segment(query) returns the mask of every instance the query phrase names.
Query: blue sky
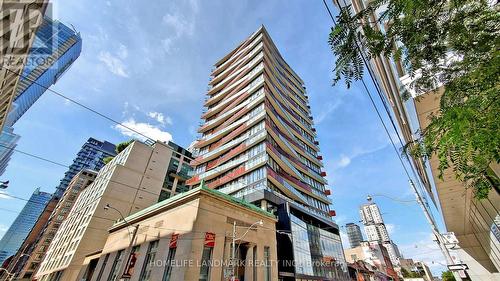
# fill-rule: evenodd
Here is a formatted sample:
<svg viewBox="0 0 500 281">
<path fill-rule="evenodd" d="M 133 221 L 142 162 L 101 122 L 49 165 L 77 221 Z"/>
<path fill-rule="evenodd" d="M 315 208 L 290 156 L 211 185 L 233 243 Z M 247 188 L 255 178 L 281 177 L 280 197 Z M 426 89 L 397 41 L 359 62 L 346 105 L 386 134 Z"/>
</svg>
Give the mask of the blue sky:
<svg viewBox="0 0 500 281">
<path fill-rule="evenodd" d="M 165 140 L 171 138 L 180 145 L 187 146 L 195 139 L 210 72 L 213 64 L 259 27 L 264 24 L 284 58 L 306 83 L 330 186 L 339 225 L 359 221 L 358 206 L 364 202 L 367 194 L 383 194 L 402 199 L 413 199 L 402 169 L 377 117 L 360 85 L 356 84 L 349 90 L 342 84 L 332 87 L 332 68 L 334 61 L 327 42 L 331 21 L 321 1 L 243 1 L 75 1 L 56 1 L 53 6 L 55 18 L 66 24 L 72 24 L 83 36 L 83 50 L 81 56 L 53 88 L 58 91 L 147 134 Z M 117 143 L 129 139 L 130 133 L 119 129 L 109 122 L 48 92 L 15 124 L 15 131 L 22 136 L 18 149 L 45 157 L 58 162 L 70 164 L 76 153 L 89 136 Z M 442 256 L 430 239 L 430 230 L 418 205 L 397 203 L 382 197 L 376 197 L 393 239 L 400 247 L 404 255 L 418 260 L 443 262 Z M 15 153 L 3 179 L 10 179 L 9 194 L 27 198 L 36 187 L 52 193 L 65 172 L 63 168 Z M 15 218 L 16 214 L 0 210 L 0 236 Z M 24 201 L 5 198 L 0 194 L 1 207 L 21 211 Z M 434 272 L 440 272 L 442 266 L 429 264 Z"/>
</svg>

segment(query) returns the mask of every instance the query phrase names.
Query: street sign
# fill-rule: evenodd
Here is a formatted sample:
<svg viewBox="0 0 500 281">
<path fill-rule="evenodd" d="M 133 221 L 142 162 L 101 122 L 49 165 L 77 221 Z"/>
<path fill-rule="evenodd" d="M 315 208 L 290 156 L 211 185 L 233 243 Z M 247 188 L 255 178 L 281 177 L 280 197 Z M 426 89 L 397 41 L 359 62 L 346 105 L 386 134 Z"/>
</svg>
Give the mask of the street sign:
<svg viewBox="0 0 500 281">
<path fill-rule="evenodd" d="M 448 269 L 452 271 L 456 271 L 467 270 L 468 268 L 469 267 L 465 264 L 455 264 L 453 265 L 448 265 Z"/>
</svg>

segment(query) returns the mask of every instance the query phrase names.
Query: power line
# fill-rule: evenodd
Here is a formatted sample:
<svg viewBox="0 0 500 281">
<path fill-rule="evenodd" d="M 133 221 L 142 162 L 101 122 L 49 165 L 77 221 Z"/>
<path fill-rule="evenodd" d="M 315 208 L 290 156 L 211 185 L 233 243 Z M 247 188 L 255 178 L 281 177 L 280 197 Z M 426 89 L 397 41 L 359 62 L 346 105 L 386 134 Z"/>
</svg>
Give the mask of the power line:
<svg viewBox="0 0 500 281">
<path fill-rule="evenodd" d="M 423 199 L 422 196 L 414 185 L 412 180 L 395 145 L 375 103 L 364 81 L 363 77 L 361 77 L 361 81 L 380 120 L 385 130 L 406 174 L 408 178 L 410 185 L 414 192 L 425 216 L 429 223 L 433 232 L 437 239 L 437 243 L 446 259 L 447 259 L 447 263 L 453 264 L 453 260 L 448 250 L 444 244 L 445 243 L 443 238 L 439 231 L 432 213 L 428 210 L 429 206 L 428 205 L 425 197 L 425 193 L 420 186 L 419 180 L 421 180 L 416 174 L 415 169 L 410 160 L 408 156 L 405 151 L 406 158 L 423 194 Z M 364 63 L 370 72 L 369 66 L 358 43 L 356 37 L 354 40 L 357 49 L 363 59 Z M 322 0 L 334 24 L 337 25 L 333 17 L 325 0 Z M 397 135 L 400 140 L 398 129 L 395 129 Z M 373 77 L 370 75 L 375 86 L 376 82 Z M 337 5 L 341 7 L 339 0 L 336 0 Z M 391 115 L 386 111 L 393 124 Z M 460 279 L 457 274 L 456 278 Z"/>
<path fill-rule="evenodd" d="M 388 109 L 384 96 L 380 90 L 380 86 L 377 79 L 375 78 L 370 66 L 365 57 L 363 52 L 360 47 L 357 40 L 354 41 L 361 57 L 366 68 L 377 93 L 384 107 L 386 113 L 389 119 L 399 141 L 399 142 L 403 148 L 405 144 L 402 139 L 396 126 L 392 116 Z M 376 111 L 380 121 L 381 122 L 388 137 L 389 138 L 394 149 L 409 180 L 412 179 L 403 161 L 397 148 L 396 147 L 379 111 L 363 78 L 362 77 L 361 82 L 373 106 Z M 417 179 L 417 183 L 422 193 L 427 205 L 426 195 L 420 183 L 420 178 L 417 174 L 413 166 L 408 157 L 405 157 L 409 163 L 412 174 Z M 338 25 L 334 18 L 325 0 L 322 1 L 334 25 Z M 341 7 L 339 0 L 335 0 L 338 6 Z M 346 5 L 345 0 L 344 1 L 344 5 Z"/>
<path fill-rule="evenodd" d="M 88 202 L 77 211 L 73 213 L 68 214 L 67 220 L 69 217 L 69 215 L 77 215 L 84 211 L 86 207 L 90 205 L 96 201 L 102 198 L 102 195 Z M 212 210 L 204 208 L 200 206 L 187 203 L 183 204 L 194 207 L 211 213 L 216 214 L 223 216 L 227 216 L 226 214 Z M 136 190 L 139 188 L 134 186 L 121 182 L 109 179 L 105 179 L 106 181 L 117 184 L 124 187 Z M 29 199 L 24 198 L 8 194 L 4 194 L 10 197 L 16 199 L 21 200 L 35 204 L 40 204 L 46 206 L 46 204 L 34 201 L 30 201 Z M 45 158 L 39 157 L 30 153 L 25 154 L 38 159 L 46 160 Z M 143 192 L 156 196 L 159 194 L 145 190 L 140 190 Z M 324 227 L 326 228 L 317 227 L 327 231 L 332 229 L 332 227 Z M 282 232 L 291 232 L 288 230 L 275 230 Z M 50 162 L 58 163 L 54 161 Z"/>
<path fill-rule="evenodd" d="M 61 166 L 67 168 L 69 168 L 69 166 L 64 164 L 59 163 L 43 157 L 39 156 L 26 152 L 13 148 L 15 147 L 10 147 L 0 143 L 0 146 L 11 150 L 28 156 L 33 157 L 37 159 L 51 163 L 55 165 Z"/>
<path fill-rule="evenodd" d="M 404 144 L 401 138 L 392 116 L 387 107 L 383 94 L 381 93 L 380 86 L 377 79 L 373 75 L 370 65 L 365 58 L 364 53 L 357 41 L 356 39 L 354 40 L 356 47 L 362 58 L 363 62 L 367 69 L 372 82 L 381 101 L 384 106 L 385 111 L 389 119 L 401 145 L 401 147 L 404 147 Z M 384 122 L 365 83 L 363 78 L 361 81 L 370 99 L 372 104 L 376 111 L 382 124 L 401 163 L 409 180 L 412 180 L 404 164 L 400 154 L 394 143 L 390 134 L 388 131 Z M 426 192 L 423 187 L 421 183 L 421 179 L 418 175 L 406 152 L 404 152 L 407 161 L 409 165 L 414 178 L 415 178 L 418 186 L 425 205 L 430 208 L 427 202 Z M 325 0 L 323 2 L 334 25 L 338 25 L 337 24 Z M 335 0 L 340 9 L 341 6 L 339 0 Z M 434 220 L 434 216 L 431 212 L 430 214 Z M 345 0 L 343 0 L 345 6 L 347 6 Z"/>
<path fill-rule="evenodd" d="M 21 73 L 16 72 L 9 69 L 4 66 L 0 66 L 4 69 L 20 77 L 21 78 L 26 79 L 30 82 L 38 86 L 43 88 L 43 89 L 63 98 L 101 117 L 137 134 L 144 137 L 149 140 L 154 141 L 156 140 L 148 136 L 141 132 L 137 131 L 137 130 L 118 121 L 88 106 L 81 103 L 50 88 L 43 85 L 28 77 L 24 77 Z"/>
</svg>

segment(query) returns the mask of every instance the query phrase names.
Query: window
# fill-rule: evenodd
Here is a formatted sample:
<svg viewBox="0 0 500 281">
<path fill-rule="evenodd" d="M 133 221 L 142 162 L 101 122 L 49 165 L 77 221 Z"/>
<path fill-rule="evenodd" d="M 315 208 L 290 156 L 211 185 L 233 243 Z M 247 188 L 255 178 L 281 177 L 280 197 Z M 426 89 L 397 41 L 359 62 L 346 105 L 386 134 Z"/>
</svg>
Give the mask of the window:
<svg viewBox="0 0 500 281">
<path fill-rule="evenodd" d="M 175 257 L 176 249 L 177 248 L 170 248 L 168 252 L 168 255 L 166 261 L 165 269 L 163 277 L 163 281 L 170 281 L 171 274 L 172 270 L 172 264 Z"/>
<path fill-rule="evenodd" d="M 150 242 L 141 273 L 139 280 L 144 281 L 149 281 L 151 277 L 151 271 L 154 264 L 154 261 L 158 247 L 158 240 Z"/>
<path fill-rule="evenodd" d="M 108 281 L 114 281 L 118 279 L 118 274 L 123 260 L 124 250 L 119 250 L 121 251 L 118 251 L 112 266 L 109 277 L 108 276 Z"/>
<path fill-rule="evenodd" d="M 200 274 L 199 281 L 209 281 L 210 279 L 210 262 L 212 255 L 213 248 L 205 246 L 203 250 L 201 262 Z"/>
<path fill-rule="evenodd" d="M 105 254 L 107 255 L 104 258 L 104 260 L 101 267 L 99 271 L 99 273 L 96 280 L 101 280 L 102 275 L 107 263 L 108 257 L 109 259 L 109 254 Z"/>
<path fill-rule="evenodd" d="M 268 246 L 264 247 L 264 253 L 265 269 L 264 280 L 266 281 L 270 281 L 271 279 L 271 272 L 270 253 L 270 247 L 266 247 Z"/>
</svg>

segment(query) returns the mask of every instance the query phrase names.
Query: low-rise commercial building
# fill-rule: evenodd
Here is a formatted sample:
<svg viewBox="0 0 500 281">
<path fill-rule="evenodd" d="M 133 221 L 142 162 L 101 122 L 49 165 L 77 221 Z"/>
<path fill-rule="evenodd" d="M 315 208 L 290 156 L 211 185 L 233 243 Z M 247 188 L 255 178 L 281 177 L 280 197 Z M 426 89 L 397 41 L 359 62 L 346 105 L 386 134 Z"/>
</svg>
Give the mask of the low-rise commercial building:
<svg viewBox="0 0 500 281">
<path fill-rule="evenodd" d="M 205 187 L 199 187 L 167 199 L 125 218 L 111 227 L 109 236 L 102 250 L 86 257 L 85 266 L 77 280 L 114 280 L 121 277 L 123 272 L 130 273 L 129 280 L 229 280 L 233 272 L 237 280 L 278 280 L 278 269 L 276 259 L 276 247 L 275 224 L 277 220 L 273 215 L 255 206 L 222 193 Z M 233 251 L 232 244 L 233 237 L 236 237 L 234 263 L 230 263 Z M 133 241 L 130 246 L 131 232 Z"/>
<path fill-rule="evenodd" d="M 369 242 L 363 241 L 359 247 L 344 250 L 345 258 L 348 263 L 355 263 L 359 261 L 362 261 L 371 265 L 372 266 L 377 268 L 377 270 L 389 276 L 394 280 L 399 280 L 399 277 L 394 268 L 392 263 L 388 252 L 385 246 L 381 242 L 375 241 L 371 241 Z"/>
</svg>

